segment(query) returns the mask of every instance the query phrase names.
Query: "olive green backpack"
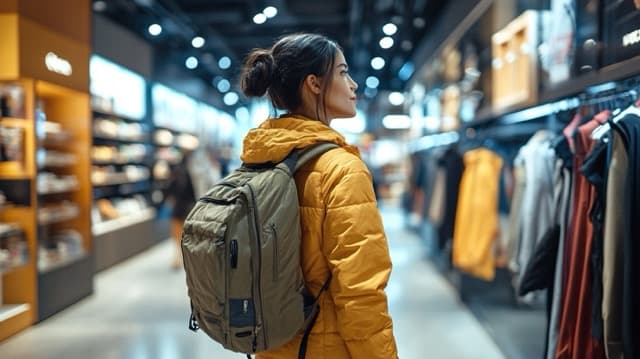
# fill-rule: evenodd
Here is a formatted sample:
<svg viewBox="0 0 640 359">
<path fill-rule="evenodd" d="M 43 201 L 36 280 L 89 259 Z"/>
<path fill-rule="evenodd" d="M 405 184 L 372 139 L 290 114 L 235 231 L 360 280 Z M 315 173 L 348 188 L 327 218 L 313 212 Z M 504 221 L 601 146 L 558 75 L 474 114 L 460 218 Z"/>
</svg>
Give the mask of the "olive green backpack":
<svg viewBox="0 0 640 359">
<path fill-rule="evenodd" d="M 310 296 L 306 290 L 300 262 L 301 238 L 300 211 L 294 173 L 308 161 L 337 146 L 331 143 L 321 143 L 302 150 L 294 150 L 283 162 L 252 165 L 244 164 L 214 186 L 197 202 L 186 219 L 182 236 L 182 247 L 188 292 L 191 302 L 191 313 L 189 328 L 194 331 L 201 329 L 209 336 L 229 350 L 248 354 L 278 348 L 305 332 L 299 350 L 299 358 L 304 358 L 307 339 L 319 311 L 318 298 L 329 284 L 330 275 L 317 297 Z"/>
</svg>

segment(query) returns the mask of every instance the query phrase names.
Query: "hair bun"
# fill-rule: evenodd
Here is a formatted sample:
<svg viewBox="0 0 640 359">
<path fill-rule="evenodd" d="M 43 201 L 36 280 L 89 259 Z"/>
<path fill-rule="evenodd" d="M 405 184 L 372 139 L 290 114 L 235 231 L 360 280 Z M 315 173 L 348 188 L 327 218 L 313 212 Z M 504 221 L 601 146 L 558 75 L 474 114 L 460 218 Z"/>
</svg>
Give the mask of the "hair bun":
<svg viewBox="0 0 640 359">
<path fill-rule="evenodd" d="M 264 95 L 272 82 L 274 67 L 274 59 L 270 50 L 261 49 L 251 52 L 247 59 L 243 70 L 241 84 L 243 93 L 249 97 L 260 97 Z"/>
</svg>

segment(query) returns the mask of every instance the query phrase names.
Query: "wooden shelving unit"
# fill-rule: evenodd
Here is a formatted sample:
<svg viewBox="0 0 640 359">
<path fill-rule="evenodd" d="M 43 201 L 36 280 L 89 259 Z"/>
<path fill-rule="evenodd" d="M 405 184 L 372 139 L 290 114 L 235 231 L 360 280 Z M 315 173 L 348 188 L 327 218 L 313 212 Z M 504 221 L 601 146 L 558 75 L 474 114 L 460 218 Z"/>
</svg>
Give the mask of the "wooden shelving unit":
<svg viewBox="0 0 640 359">
<path fill-rule="evenodd" d="M 56 253 L 55 248 L 62 242 L 52 239 L 57 235 L 71 231 L 77 236 L 66 237 L 65 247 L 75 248 L 74 253 L 67 256 L 61 255 L 46 265 L 39 265 L 38 283 L 39 287 L 39 320 L 44 319 L 92 292 L 92 270 L 86 266 L 84 259 L 89 259 L 92 251 L 92 240 L 90 211 L 92 199 L 92 188 L 90 178 L 90 155 L 88 149 L 92 142 L 90 127 L 91 116 L 89 94 L 39 80 L 36 84 L 36 97 L 48 121 L 58 124 L 69 139 L 64 144 L 58 143 L 52 146 L 43 141 L 41 149 L 56 151 L 73 157 L 75 161 L 55 166 L 44 166 L 47 172 L 62 176 L 74 176 L 78 184 L 73 190 L 52 194 L 38 194 L 38 207 L 39 213 L 50 206 L 56 209 L 61 203 L 66 211 L 57 215 L 38 219 L 40 252 L 54 248 L 50 253 Z M 56 302 L 46 299 L 57 297 Z M 77 278 L 70 282 L 70 277 Z M 76 242 L 79 236 L 80 244 Z"/>
<path fill-rule="evenodd" d="M 0 118 L 1 126 L 20 127 L 24 134 L 24 158 L 15 161 L 0 163 L 0 189 L 5 193 L 10 204 L 0 209 L 0 222 L 18 224 L 26 238 L 28 257 L 26 264 L 10 268 L 2 274 L 2 305 L 0 309 L 0 341 L 70 305 L 93 291 L 92 238 L 90 223 L 91 184 L 89 178 L 90 161 L 88 152 L 91 142 L 91 117 L 89 101 L 89 58 L 91 46 L 90 20 L 91 9 L 89 0 L 68 0 L 65 6 L 52 6 L 45 0 L 35 0 L 28 6 L 20 6 L 16 0 L 8 0 L 0 3 L 0 83 L 19 87 L 23 100 L 19 106 L 13 101 L 9 106 L 17 106 L 18 111 L 12 110 L 8 117 Z M 45 271 L 39 271 L 41 250 L 51 234 L 62 230 L 73 230 L 78 233 L 84 255 L 80 260 L 74 257 L 72 261 L 59 261 L 60 266 L 51 266 Z M 39 223 L 38 217 L 41 209 L 51 203 L 74 203 L 78 210 L 77 215 Z M 75 161 L 59 166 L 38 167 L 38 148 L 72 153 Z M 53 173 L 77 178 L 77 185 L 67 187 L 38 187 L 38 179 L 43 169 Z M 42 139 L 42 119 L 35 109 L 41 105 L 49 121 L 57 123 L 67 132 Z M 50 54 L 56 55 L 54 63 L 49 60 Z"/>
<path fill-rule="evenodd" d="M 0 162 L 0 186 L 7 195 L 11 205 L 0 209 L 0 223 L 16 223 L 24 232 L 27 245 L 28 257 L 28 263 L 1 273 L 2 294 L 0 312 L 0 341 L 5 338 L 31 325 L 37 318 L 37 297 L 36 268 L 37 256 L 36 209 L 34 205 L 35 191 L 35 160 L 33 155 L 35 151 L 35 137 L 33 121 L 34 81 L 30 80 L 10 81 L 10 84 L 19 86 L 25 90 L 25 118 L 0 118 L 2 126 L 20 127 L 23 131 L 23 157 L 22 161 Z"/>
</svg>

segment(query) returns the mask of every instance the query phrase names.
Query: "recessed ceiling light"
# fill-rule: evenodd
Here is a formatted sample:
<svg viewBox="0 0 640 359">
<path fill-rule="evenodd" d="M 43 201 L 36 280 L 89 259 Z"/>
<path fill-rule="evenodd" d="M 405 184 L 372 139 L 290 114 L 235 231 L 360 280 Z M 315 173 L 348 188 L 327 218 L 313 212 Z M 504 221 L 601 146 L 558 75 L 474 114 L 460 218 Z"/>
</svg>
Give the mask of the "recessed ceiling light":
<svg viewBox="0 0 640 359">
<path fill-rule="evenodd" d="M 191 56 L 187 58 L 185 62 L 185 66 L 189 69 L 195 69 L 198 65 L 198 61 L 196 57 L 192 56 Z"/>
<path fill-rule="evenodd" d="M 205 43 L 205 39 L 199 36 L 197 36 L 192 39 L 192 46 L 195 48 L 201 48 Z"/>
<path fill-rule="evenodd" d="M 219 68 L 224 70 L 229 68 L 231 65 L 231 61 L 229 57 L 225 56 L 224 56 L 219 59 L 218 64 Z"/>
<path fill-rule="evenodd" d="M 403 94 L 400 92 L 391 92 L 388 97 L 389 103 L 395 106 L 398 106 L 403 104 L 405 99 L 404 94 Z"/>
<path fill-rule="evenodd" d="M 420 17 L 416 17 L 415 19 L 414 17 L 413 23 L 414 27 L 419 28 L 423 28 L 426 24 L 425 20 L 424 19 Z"/>
<path fill-rule="evenodd" d="M 378 87 L 380 82 L 378 78 L 374 76 L 369 76 L 368 78 L 367 76 L 365 83 L 368 88 L 376 88 Z"/>
<path fill-rule="evenodd" d="M 369 98 L 372 98 L 376 96 L 378 91 L 374 88 L 367 87 L 364 92 L 365 96 Z"/>
<path fill-rule="evenodd" d="M 107 6 L 106 2 L 100 0 L 93 3 L 93 10 L 97 12 L 102 12 L 106 10 Z"/>
<path fill-rule="evenodd" d="M 382 69 L 385 65 L 385 61 L 383 58 L 379 57 L 374 57 L 371 61 L 371 66 L 374 70 L 378 70 Z"/>
<path fill-rule="evenodd" d="M 388 37 L 383 37 L 379 42 L 380 47 L 384 49 L 388 49 L 392 47 L 394 45 L 394 41 L 393 38 L 386 36 Z"/>
<path fill-rule="evenodd" d="M 267 18 L 267 17 L 265 14 L 261 13 L 257 14 L 253 17 L 253 19 L 254 23 L 258 24 L 262 24 L 266 22 Z"/>
<path fill-rule="evenodd" d="M 401 44 L 401 48 L 405 51 L 410 51 L 413 47 L 413 43 L 409 40 L 403 40 Z"/>
<path fill-rule="evenodd" d="M 263 10 L 263 14 L 268 18 L 272 18 L 276 16 L 278 12 L 277 8 L 276 8 L 273 6 L 268 6 Z"/>
<path fill-rule="evenodd" d="M 235 105 L 238 101 L 239 100 L 239 96 L 234 92 L 229 92 L 223 96 L 223 101 L 227 106 L 231 106 Z"/>
<path fill-rule="evenodd" d="M 154 23 L 148 27 L 148 32 L 153 36 L 158 36 L 162 31 L 162 27 L 158 24 Z"/>
<path fill-rule="evenodd" d="M 217 89 L 222 93 L 224 93 L 230 90 L 230 82 L 226 79 L 221 79 L 217 84 Z"/>
<path fill-rule="evenodd" d="M 394 24 L 392 23 L 388 23 L 383 26 L 383 31 L 386 35 L 390 36 L 394 35 L 397 31 L 397 26 Z"/>
</svg>

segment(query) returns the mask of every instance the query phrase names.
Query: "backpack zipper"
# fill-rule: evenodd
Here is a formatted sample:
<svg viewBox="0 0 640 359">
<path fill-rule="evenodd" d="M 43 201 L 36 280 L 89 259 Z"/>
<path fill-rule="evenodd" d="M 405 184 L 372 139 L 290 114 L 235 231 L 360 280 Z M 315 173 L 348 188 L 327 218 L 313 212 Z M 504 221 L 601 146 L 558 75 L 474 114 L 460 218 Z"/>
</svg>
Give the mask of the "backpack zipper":
<svg viewBox="0 0 640 359">
<path fill-rule="evenodd" d="M 250 184 L 246 183 L 251 197 L 251 203 L 253 206 L 254 225 L 249 227 L 253 229 L 257 241 L 254 245 L 255 251 L 257 253 L 258 265 L 258 273 L 253 273 L 257 275 L 257 293 L 254 294 L 254 304 L 259 304 L 260 322 L 262 326 L 262 330 L 264 345 L 267 346 L 267 342 L 266 331 L 267 331 L 266 324 L 262 318 L 263 312 L 263 308 L 261 286 L 261 279 L 260 272 L 262 269 L 261 246 L 261 242 L 257 204 L 255 200 L 255 195 L 253 189 Z M 254 315 L 258 315 L 257 309 Z M 256 319 L 256 330 L 258 323 Z M 254 341 L 254 347 L 256 347 L 256 343 Z"/>
<path fill-rule="evenodd" d="M 271 227 L 272 234 L 272 238 L 273 244 L 272 242 L 273 250 L 273 277 L 274 281 L 278 280 L 279 275 L 278 260 L 278 240 L 275 223 L 272 223 L 270 227 Z"/>
<path fill-rule="evenodd" d="M 237 201 L 236 200 L 235 198 L 231 200 L 224 200 L 216 199 L 209 197 L 203 197 L 199 199 L 200 202 L 209 203 L 220 205 L 226 205 L 233 204 Z"/>
</svg>

